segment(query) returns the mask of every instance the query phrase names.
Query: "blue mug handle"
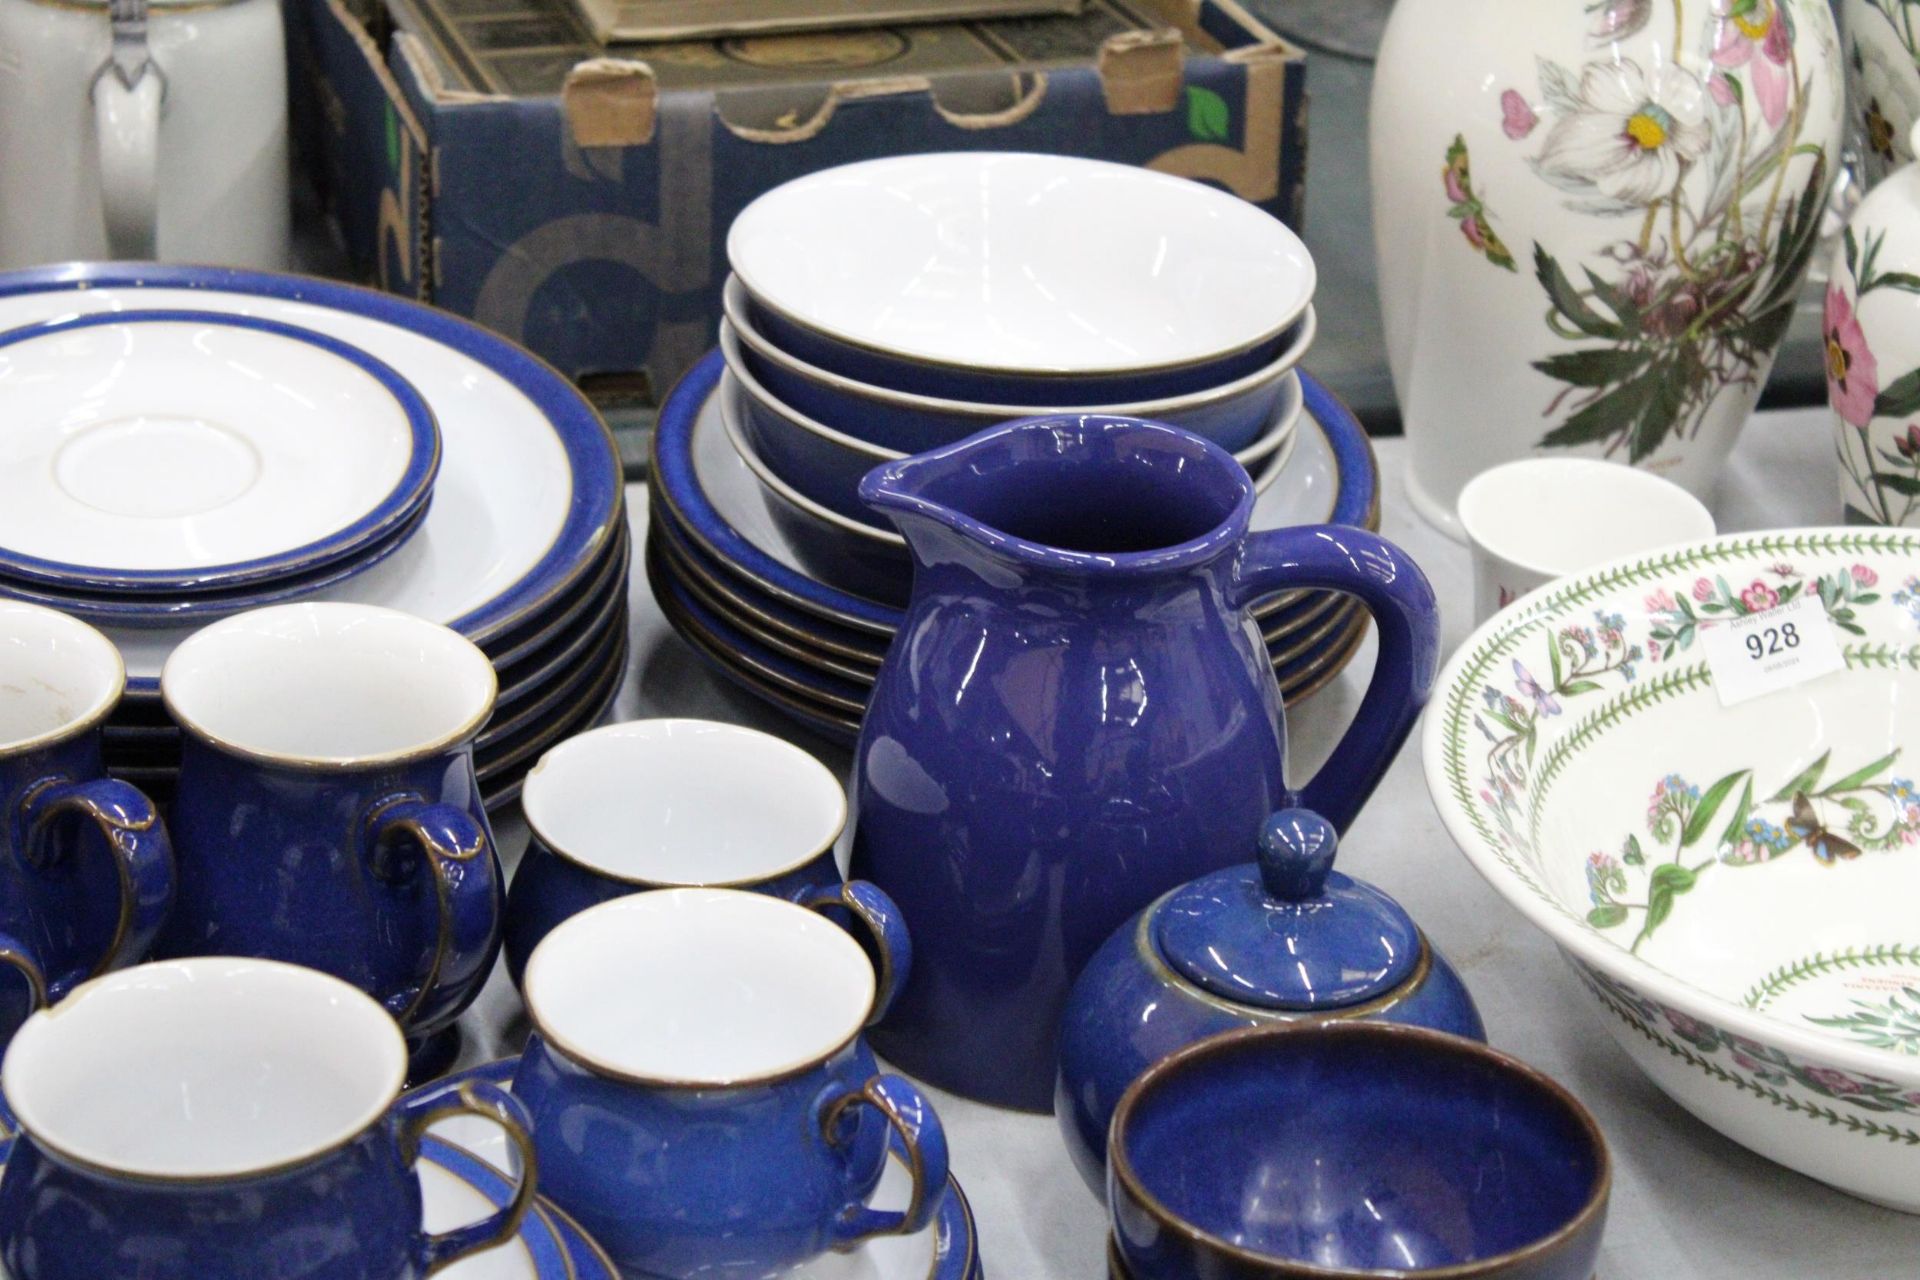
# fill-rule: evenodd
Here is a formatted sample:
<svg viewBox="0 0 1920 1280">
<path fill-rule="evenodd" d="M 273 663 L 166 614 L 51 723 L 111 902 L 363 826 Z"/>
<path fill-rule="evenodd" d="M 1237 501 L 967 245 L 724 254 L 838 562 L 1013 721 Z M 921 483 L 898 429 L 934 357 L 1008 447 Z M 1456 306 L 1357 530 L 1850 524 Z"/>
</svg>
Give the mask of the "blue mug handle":
<svg viewBox="0 0 1920 1280">
<path fill-rule="evenodd" d="M 827 1091 L 819 1103 L 819 1137 L 831 1148 L 838 1150 L 853 1130 L 845 1114 L 855 1107 L 871 1106 L 886 1119 L 904 1150 L 913 1181 L 908 1207 L 901 1211 L 881 1211 L 855 1201 L 840 1212 L 831 1229 L 832 1249 L 847 1252 L 878 1236 L 915 1234 L 930 1225 L 943 1204 L 949 1174 L 947 1141 L 939 1118 L 918 1088 L 901 1076 L 882 1072 L 859 1086 L 845 1085 Z"/>
<path fill-rule="evenodd" d="M 444 1232 L 422 1235 L 420 1261 L 423 1274 L 430 1274 L 460 1258 L 495 1247 L 516 1235 L 535 1198 L 537 1183 L 537 1161 L 531 1137 L 532 1121 L 524 1106 L 508 1090 L 489 1080 L 469 1079 L 449 1090 L 434 1090 L 396 1103 L 395 1113 L 400 1122 L 401 1152 L 410 1168 L 418 1161 L 422 1139 L 433 1124 L 465 1114 L 492 1121 L 502 1129 L 515 1151 L 519 1170 L 512 1199 L 497 1212 L 469 1225 Z"/>
<path fill-rule="evenodd" d="M 12 968 L 20 975 L 28 989 L 29 1001 L 28 1016 L 48 1006 L 48 986 L 43 966 L 28 945 L 13 934 L 0 931 L 0 966 Z M 5 1038 L 0 1038 L 0 1047 L 6 1043 Z M 0 1163 L 4 1163 L 4 1156 L 0 1156 Z"/>
<path fill-rule="evenodd" d="M 375 874 L 391 880 L 402 874 L 392 851 L 404 845 L 418 848 L 433 880 L 438 920 L 434 952 L 415 992 L 400 992 L 388 1001 L 389 1011 L 407 1033 L 444 988 L 477 988 L 476 970 L 491 964 L 501 932 L 502 900 L 491 834 L 464 809 L 445 803 L 430 803 L 417 796 L 403 796 L 383 802 L 370 811 L 365 825 Z"/>
<path fill-rule="evenodd" d="M 116 861 L 121 902 L 114 934 L 89 975 L 53 975 L 51 986 L 43 980 L 44 995 L 56 1001 L 77 978 L 95 976 L 138 961 L 145 956 L 172 907 L 176 885 L 174 858 L 167 832 L 151 800 L 131 785 L 110 777 L 78 782 L 62 777 L 49 777 L 28 788 L 14 818 L 14 843 L 27 867 L 46 868 L 62 855 L 51 838 L 56 819 L 72 815 L 91 821 L 106 840 Z"/>
<path fill-rule="evenodd" d="M 910 974 L 912 958 L 912 946 L 902 913 L 891 897 L 876 885 L 864 880 L 848 880 L 834 885 L 803 890 L 792 898 L 797 904 L 817 911 L 823 908 L 841 908 L 851 913 L 871 935 L 878 959 L 876 999 L 867 1025 L 872 1026 L 884 1017 Z"/>
<path fill-rule="evenodd" d="M 1333 590 L 1355 595 L 1373 616 L 1380 640 L 1373 677 L 1350 727 L 1320 772 L 1296 793 L 1294 804 L 1317 811 L 1343 834 L 1379 782 L 1412 729 L 1433 689 L 1439 658 L 1439 612 L 1431 585 L 1413 560 L 1398 546 L 1363 529 L 1321 524 L 1252 533 L 1245 541 L 1229 593 L 1230 602 L 1242 609 L 1277 591 L 1306 588 Z"/>
</svg>

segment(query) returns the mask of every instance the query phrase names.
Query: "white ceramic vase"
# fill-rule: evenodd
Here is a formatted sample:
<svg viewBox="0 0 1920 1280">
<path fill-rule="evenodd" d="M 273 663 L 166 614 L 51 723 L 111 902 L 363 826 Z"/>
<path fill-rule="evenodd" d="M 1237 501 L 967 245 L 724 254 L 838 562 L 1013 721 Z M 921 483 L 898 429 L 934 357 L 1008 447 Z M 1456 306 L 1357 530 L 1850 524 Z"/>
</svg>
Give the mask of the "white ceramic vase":
<svg viewBox="0 0 1920 1280">
<path fill-rule="evenodd" d="M 1908 162 L 1872 189 L 1852 215 L 1831 264 L 1823 324 L 1829 403 L 1834 415 L 1843 514 L 1847 523 L 1920 527 L 1920 165 Z M 1911 156 L 1920 145 L 1920 124 L 1902 144 Z"/>
<path fill-rule="evenodd" d="M 1845 56 L 1848 109 L 1847 136 L 1851 151 L 1858 159 L 1861 180 L 1868 189 L 1876 185 L 1890 173 L 1916 158 L 1908 137 L 1915 123 L 1920 121 L 1920 0 L 1837 0 Z"/>
<path fill-rule="evenodd" d="M 1599 456 L 1648 467 L 1704 498 L 1766 378 L 1815 247 L 1842 126 L 1842 67 L 1836 28 L 1825 0 L 1399 0 L 1382 46 L 1371 108 L 1371 177 L 1379 279 L 1389 356 L 1412 456 L 1409 490 L 1425 518 L 1458 537 L 1456 499 L 1467 480 L 1487 467 L 1532 453 Z"/>
</svg>

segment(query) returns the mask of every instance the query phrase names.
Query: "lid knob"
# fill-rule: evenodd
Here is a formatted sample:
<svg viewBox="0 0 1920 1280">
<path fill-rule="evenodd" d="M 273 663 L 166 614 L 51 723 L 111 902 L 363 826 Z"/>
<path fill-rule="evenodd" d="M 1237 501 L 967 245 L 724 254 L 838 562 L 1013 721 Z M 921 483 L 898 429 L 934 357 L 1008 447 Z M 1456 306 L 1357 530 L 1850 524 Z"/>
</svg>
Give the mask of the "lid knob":
<svg viewBox="0 0 1920 1280">
<path fill-rule="evenodd" d="M 1258 860 L 1263 887 L 1272 898 L 1299 903 L 1321 897 L 1335 860 L 1338 838 L 1333 825 L 1313 810 L 1290 808 L 1273 813 L 1264 823 L 1259 840 Z"/>
</svg>

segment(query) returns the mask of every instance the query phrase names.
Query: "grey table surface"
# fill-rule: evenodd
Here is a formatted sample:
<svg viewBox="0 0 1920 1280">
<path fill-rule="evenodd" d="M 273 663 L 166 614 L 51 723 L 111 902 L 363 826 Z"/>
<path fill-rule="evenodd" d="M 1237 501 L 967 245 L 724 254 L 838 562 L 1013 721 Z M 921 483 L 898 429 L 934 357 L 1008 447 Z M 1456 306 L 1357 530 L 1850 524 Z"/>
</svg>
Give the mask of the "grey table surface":
<svg viewBox="0 0 1920 1280">
<path fill-rule="evenodd" d="M 1696 1121 L 1647 1083 L 1609 1038 L 1554 948 L 1486 885 L 1451 844 L 1426 793 L 1416 735 L 1343 843 L 1342 867 L 1394 893 L 1462 972 L 1481 1007 L 1494 1045 L 1532 1062 L 1569 1086 L 1596 1114 L 1616 1157 L 1616 1183 L 1600 1275 L 1607 1280 L 1789 1280 L 1920 1275 L 1920 1220 L 1869 1205 L 1766 1162 Z M 1103 1275 L 1104 1212 L 1073 1173 L 1051 1120 L 974 1105 L 936 1092 L 933 1096 L 950 1133 L 954 1170 L 974 1205 L 986 1273 L 995 1280 L 1096 1280 Z M 1828 523 L 1837 515 L 1837 492 L 1825 411 L 1763 412 L 1749 425 L 1727 469 L 1716 509 L 1723 531 Z M 792 737 L 845 773 L 849 754 L 789 725 L 768 708 L 711 675 L 666 625 L 636 567 L 631 606 L 634 660 L 615 717 L 694 716 L 752 725 Z M 1449 651 L 1470 631 L 1470 567 L 1467 552 L 1421 523 L 1405 500 L 1403 441 L 1378 444 L 1384 483 L 1384 533 L 1404 546 L 1431 576 L 1442 604 Z M 1295 777 L 1318 765 L 1360 698 L 1371 659 L 1365 654 L 1340 680 L 1290 715 Z M 524 1014 L 502 971 L 497 971 L 466 1023 L 465 1064 L 515 1052 L 525 1033 Z M 501 850 L 511 865 L 524 845 L 525 829 L 516 809 L 496 823 Z M 645 491 L 636 485 L 629 493 L 635 534 L 645 535 Z M 882 1280 L 853 1259 L 845 1262 L 846 1276 Z"/>
</svg>

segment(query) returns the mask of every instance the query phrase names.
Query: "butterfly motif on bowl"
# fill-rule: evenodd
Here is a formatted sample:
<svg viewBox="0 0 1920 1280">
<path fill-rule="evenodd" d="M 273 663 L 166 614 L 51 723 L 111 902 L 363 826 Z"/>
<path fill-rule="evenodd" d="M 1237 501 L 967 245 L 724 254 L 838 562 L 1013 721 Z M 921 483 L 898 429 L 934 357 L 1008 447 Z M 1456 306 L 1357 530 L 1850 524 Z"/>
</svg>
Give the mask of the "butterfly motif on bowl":
<svg viewBox="0 0 1920 1280">
<path fill-rule="evenodd" d="M 1788 831 L 1804 843 L 1821 865 L 1831 865 L 1838 859 L 1853 859 L 1860 856 L 1861 848 L 1828 829 L 1818 815 L 1805 792 L 1795 792 L 1792 801 L 1792 811 L 1785 824 Z"/>
</svg>

